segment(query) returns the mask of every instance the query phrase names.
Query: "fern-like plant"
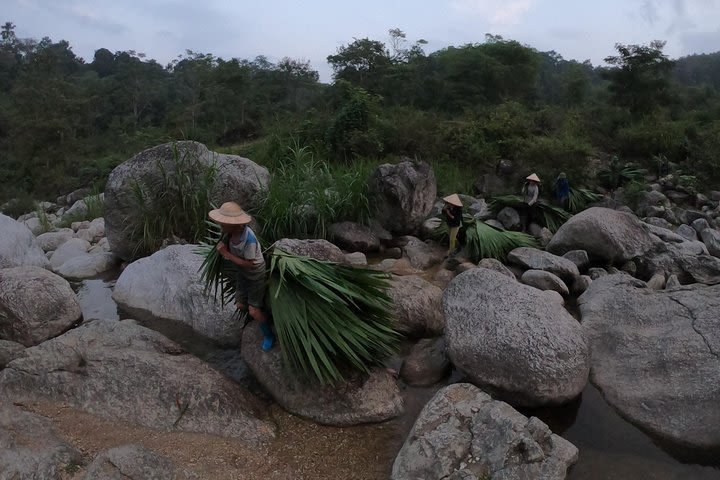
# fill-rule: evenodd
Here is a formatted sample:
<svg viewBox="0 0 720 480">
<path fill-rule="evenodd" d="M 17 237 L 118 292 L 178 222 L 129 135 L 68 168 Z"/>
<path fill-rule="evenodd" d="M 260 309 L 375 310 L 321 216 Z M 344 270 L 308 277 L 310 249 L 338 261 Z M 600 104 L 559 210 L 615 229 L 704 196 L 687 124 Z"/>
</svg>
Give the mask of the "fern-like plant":
<svg viewBox="0 0 720 480">
<path fill-rule="evenodd" d="M 572 188 L 571 186 L 568 202 L 568 210 L 574 214 L 586 209 L 589 204 L 594 203 L 600 200 L 602 196 L 582 187 L 578 188 Z"/>
</svg>

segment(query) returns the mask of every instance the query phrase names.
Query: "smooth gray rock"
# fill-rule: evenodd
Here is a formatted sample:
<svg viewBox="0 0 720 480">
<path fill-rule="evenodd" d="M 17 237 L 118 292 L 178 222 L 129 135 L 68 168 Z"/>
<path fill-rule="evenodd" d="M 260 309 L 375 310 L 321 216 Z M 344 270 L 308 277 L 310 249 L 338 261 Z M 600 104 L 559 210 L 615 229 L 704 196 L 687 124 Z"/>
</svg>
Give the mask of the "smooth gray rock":
<svg viewBox="0 0 720 480">
<path fill-rule="evenodd" d="M 655 272 L 663 272 L 667 275 L 676 275 L 682 284 L 699 283 L 710 285 L 720 283 L 720 258 L 708 255 L 702 253 L 704 246 L 698 242 L 685 242 L 677 244 L 664 244 L 663 248 L 653 253 L 638 259 L 638 278 L 649 279 Z"/>
<path fill-rule="evenodd" d="M 199 273 L 203 258 L 196 253 L 197 245 L 173 245 L 132 263 L 125 268 L 116 282 L 112 297 L 119 306 L 126 310 L 144 316 L 150 315 L 161 318 L 180 322 L 187 325 L 200 334 L 224 344 L 236 345 L 240 338 L 242 324 L 233 320 L 234 305 L 223 306 L 219 300 L 215 301 L 211 293 L 205 294 L 204 286 Z"/>
<path fill-rule="evenodd" d="M 578 460 L 578 449 L 566 440 L 552 433 L 546 424 L 534 417 L 528 419 L 504 402 L 496 401 L 473 385 L 460 383 L 448 386 L 438 392 L 428 404 L 424 407 L 394 462 L 391 476 L 391 480 L 448 479 L 528 480 L 532 479 L 561 480 L 565 478 L 568 468 Z"/>
<path fill-rule="evenodd" d="M 35 237 L 29 229 L 24 225 L 5 215 L 0 214 L 0 268 L 5 268 L 21 266 L 36 266 L 44 268 L 49 268 L 49 263 L 43 251 L 38 244 Z"/>
<path fill-rule="evenodd" d="M 141 210 L 138 206 L 133 187 L 138 184 L 144 185 L 151 197 L 148 201 L 151 205 L 161 195 L 165 193 L 163 171 L 169 176 L 174 175 L 179 161 L 184 163 L 194 170 L 194 174 L 201 175 L 202 171 L 214 165 L 217 173 L 210 197 L 212 203 L 219 205 L 229 200 L 237 201 L 245 210 L 251 210 L 259 200 L 259 193 L 269 185 L 269 174 L 267 169 L 245 158 L 234 155 L 220 154 L 211 151 L 203 144 L 190 141 L 181 141 L 156 146 L 141 152 L 119 165 L 110 173 L 105 189 L 105 207 L 104 214 L 106 234 L 111 246 L 111 250 L 124 260 L 132 260 L 137 246 L 137 240 L 131 237 L 131 232 L 141 221 Z M 174 150 L 180 160 L 174 159 Z"/>
<path fill-rule="evenodd" d="M 564 403 L 577 396 L 586 385 L 589 367 L 588 348 L 580 325 L 567 311 L 539 290 L 519 283 L 497 272 L 482 268 L 477 268 L 456 276 L 444 292 L 443 304 L 446 320 L 445 334 L 449 355 L 455 367 L 466 374 L 469 380 L 494 395 L 515 405 L 530 406 Z"/>
<path fill-rule="evenodd" d="M 84 199 L 79 199 L 73 203 L 69 208 L 64 211 L 64 216 L 73 217 L 80 217 L 88 215 L 88 208 L 86 203 Z"/>
<path fill-rule="evenodd" d="M 520 217 L 517 211 L 510 207 L 505 207 L 498 212 L 497 219 L 503 226 L 506 230 L 519 230 L 521 227 Z"/>
<path fill-rule="evenodd" d="M 509 252 L 507 256 L 509 262 L 516 264 L 526 269 L 541 270 L 549 272 L 571 283 L 580 276 L 577 265 L 569 260 L 535 248 L 527 247 L 519 247 Z"/>
<path fill-rule="evenodd" d="M 58 247 L 52 255 L 50 260 L 51 268 L 56 272 L 61 268 L 64 263 L 71 259 L 76 257 L 85 256 L 90 248 L 90 243 L 86 240 L 78 238 L 71 238 Z"/>
<path fill-rule="evenodd" d="M 668 277 L 665 287 L 666 290 L 674 289 L 680 287 L 681 287 L 681 285 L 678 279 L 677 275 L 673 274 Z"/>
<path fill-rule="evenodd" d="M 329 261 L 337 263 L 343 263 L 345 258 L 340 248 L 324 239 L 307 239 L 307 240 L 283 238 L 276 243 L 276 248 L 295 255 L 305 256 L 323 261 Z"/>
<path fill-rule="evenodd" d="M 65 278 L 77 280 L 91 278 L 116 267 L 120 260 L 111 252 L 102 252 L 100 253 L 90 253 L 71 258 L 62 264 L 55 272 Z"/>
<path fill-rule="evenodd" d="M 74 231 L 69 228 L 64 228 L 57 231 L 44 233 L 38 236 L 36 240 L 38 244 L 45 252 L 54 251 L 61 245 L 73 237 Z"/>
<path fill-rule="evenodd" d="M 365 254 L 361 252 L 355 252 L 351 253 L 344 254 L 344 263 L 354 266 L 362 267 L 366 267 L 368 263 Z"/>
<path fill-rule="evenodd" d="M 91 221 L 87 228 L 80 229 L 75 232 L 74 237 L 83 239 L 91 243 L 96 243 L 105 236 L 105 226 L 103 218 L 98 218 Z"/>
<path fill-rule="evenodd" d="M 710 255 L 712 255 L 716 257 L 720 257 L 720 231 L 710 228 L 706 228 L 700 232 L 700 236 L 704 244 L 705 244 Z"/>
<path fill-rule="evenodd" d="M 596 280 L 601 277 L 608 275 L 608 272 L 604 269 L 600 267 L 593 267 L 588 270 L 589 275 L 592 280 Z"/>
<path fill-rule="evenodd" d="M 473 201 L 468 202 L 467 209 L 468 213 L 473 216 L 473 218 L 483 221 L 493 218 L 494 215 L 491 208 L 490 208 L 485 199 L 481 198 L 479 199 L 470 197 Z M 469 197 L 465 196 L 460 197 L 464 200 Z"/>
<path fill-rule="evenodd" d="M 431 166 L 425 162 L 409 161 L 403 161 L 396 164 L 382 164 L 373 173 L 368 182 L 368 195 L 371 208 L 375 213 L 375 217 L 383 227 L 392 233 L 400 235 L 416 233 L 432 209 L 436 198 L 437 188 L 435 175 Z"/>
<path fill-rule="evenodd" d="M 2 369 L 11 361 L 22 356 L 25 349 L 24 346 L 16 342 L 5 340 L 0 340 L 0 369 Z"/>
<path fill-rule="evenodd" d="M 424 242 L 416 237 L 406 236 L 407 242 L 402 248 L 405 256 L 407 257 L 413 267 L 418 269 L 425 270 L 442 262 L 445 255 L 447 255 L 447 249 L 432 241 Z"/>
<path fill-rule="evenodd" d="M 433 217 L 424 221 L 420 229 L 420 238 L 425 239 L 431 239 L 435 233 L 436 229 L 440 227 L 443 223 L 442 219 L 437 217 Z"/>
<path fill-rule="evenodd" d="M 667 229 L 671 229 L 673 225 L 671 222 L 663 218 L 653 217 L 647 217 L 642 220 L 648 224 L 658 227 Z"/>
<path fill-rule="evenodd" d="M 720 299 L 720 286 L 707 287 L 698 285 L 679 287 L 671 291 L 657 291 L 646 288 L 644 283 L 626 276 L 614 276 L 597 280 L 579 299 L 583 327 L 589 341 L 592 354 L 592 380 L 601 389 L 605 399 L 631 421 L 649 433 L 680 448 L 717 450 L 720 446 L 720 404 L 717 400 L 717 393 L 720 389 Z"/>
<path fill-rule="evenodd" d="M 346 221 L 330 225 L 329 232 L 333 242 L 343 249 L 353 252 L 361 252 L 365 253 L 378 251 L 380 247 L 380 241 L 376 234 L 367 226 L 353 222 Z"/>
<path fill-rule="evenodd" d="M 695 231 L 695 229 L 688 225 L 682 224 L 674 231 L 685 239 L 689 241 L 698 241 L 698 232 Z"/>
<path fill-rule="evenodd" d="M 244 329 L 241 350 L 242 358 L 260 383 L 278 404 L 290 412 L 324 425 L 345 426 L 384 421 L 401 415 L 404 411 L 404 403 L 398 387 L 392 375 L 385 368 L 374 368 L 369 376 L 358 374 L 349 379 L 334 386 L 323 386 L 312 380 L 303 380 L 284 365 L 282 359 L 282 352 L 279 345 L 266 352 L 261 350 L 262 334 L 256 322 L 252 322 Z"/>
<path fill-rule="evenodd" d="M 523 273 L 520 280 L 523 284 L 528 285 L 543 291 L 554 291 L 565 296 L 569 295 L 569 290 L 567 286 L 560 277 L 550 272 L 539 270 L 528 270 Z"/>
<path fill-rule="evenodd" d="M 40 399 L 55 402 L 63 402 L 85 411 L 111 419 L 118 419 L 161 430 L 177 430 L 218 435 L 257 443 L 272 440 L 275 430 L 274 424 L 261 419 L 265 409 L 255 397 L 238 384 L 224 376 L 199 359 L 184 352 L 178 345 L 156 332 L 141 326 L 132 320 L 93 320 L 26 351 L 24 357 L 13 360 L 0 373 L 0 390 L 14 401 L 35 401 Z"/>
<path fill-rule="evenodd" d="M 139 480 L 143 479 L 162 480 L 195 480 L 199 478 L 196 474 L 174 465 L 171 460 L 140 445 L 122 445 L 100 453 L 87 468 L 83 480 Z"/>
<path fill-rule="evenodd" d="M 617 211 L 599 207 L 592 207 L 572 217 L 560 227 L 547 247 L 548 251 L 560 255 L 572 250 L 582 249 L 586 251 L 591 258 L 595 258 L 615 263 L 622 263 L 635 257 L 643 255 L 653 248 L 653 241 L 648 232 L 643 228 L 642 223 L 638 218 L 632 215 Z"/>
<path fill-rule="evenodd" d="M 663 290 L 665 287 L 665 283 L 666 281 L 664 273 L 656 273 L 648 280 L 647 284 L 647 288 L 654 290 Z"/>
<path fill-rule="evenodd" d="M 478 267 L 489 269 L 500 273 L 514 280 L 516 279 L 515 275 L 501 262 L 499 260 L 491 258 L 484 258 L 478 263 Z"/>
<path fill-rule="evenodd" d="M 704 218 L 699 218 L 694 221 L 690 224 L 697 233 L 701 233 L 704 229 L 709 228 L 709 221 Z"/>
<path fill-rule="evenodd" d="M 445 320 L 442 308 L 442 300 L 443 292 L 440 288 L 417 276 L 409 275 L 407 276 L 394 276 L 391 281 L 391 288 L 389 292 L 394 304 L 396 323 L 395 327 L 400 331 L 408 335 L 417 337 L 442 335 L 445 327 Z"/>
<path fill-rule="evenodd" d="M 399 373 L 401 378 L 409 385 L 418 386 L 430 386 L 442 380 L 451 370 L 451 365 L 446 353 L 446 345 L 443 337 L 436 338 L 425 338 L 420 340 L 412 348 L 410 352 L 403 362 Z"/>
<path fill-rule="evenodd" d="M 110 248 L 109 243 L 106 237 L 104 237 L 99 241 L 88 250 L 88 253 L 92 253 L 90 254 L 96 253 L 109 252 Z"/>
<path fill-rule="evenodd" d="M 589 286 L 593 281 L 591 277 L 587 275 L 581 275 L 570 287 L 571 292 L 575 295 L 579 295 L 583 293 Z"/>
<path fill-rule="evenodd" d="M 657 236 L 661 240 L 665 242 L 676 243 L 680 243 L 687 240 L 686 238 L 670 230 L 661 227 L 657 227 L 651 224 L 644 223 L 644 225 L 652 236 L 653 235 Z"/>
<path fill-rule="evenodd" d="M 562 257 L 569 260 L 575 264 L 579 271 L 583 270 L 589 266 L 590 264 L 589 258 L 587 252 L 583 250 L 572 250 L 565 253 Z"/>
<path fill-rule="evenodd" d="M 69 478 L 68 474 L 82 464 L 82 454 L 67 442 L 59 437 L 51 421 L 39 415 L 25 411 L 6 402 L 0 401 L 0 478 L 9 480 L 42 479 L 60 479 Z"/>
<path fill-rule="evenodd" d="M 36 345 L 65 331 L 80 320 L 82 315 L 81 309 L 75 294 L 67 281 L 49 271 L 39 267 L 15 267 L 0 270 L 0 339 L 11 340 L 27 346 Z"/>
</svg>

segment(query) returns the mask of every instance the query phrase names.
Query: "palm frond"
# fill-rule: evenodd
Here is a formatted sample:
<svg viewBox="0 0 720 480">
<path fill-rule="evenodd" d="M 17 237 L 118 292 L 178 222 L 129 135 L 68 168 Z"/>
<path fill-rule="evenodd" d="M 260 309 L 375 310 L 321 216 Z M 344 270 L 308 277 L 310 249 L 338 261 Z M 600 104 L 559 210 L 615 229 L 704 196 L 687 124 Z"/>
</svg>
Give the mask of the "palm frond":
<svg viewBox="0 0 720 480">
<path fill-rule="evenodd" d="M 599 201 L 602 197 L 602 196 L 585 188 L 580 187 L 578 188 L 570 188 L 570 192 L 568 202 L 568 210 L 574 214 L 586 209 L 589 204 Z"/>
<path fill-rule="evenodd" d="M 512 250 L 519 247 L 537 247 L 537 242 L 532 236 L 525 233 L 498 229 L 479 220 L 475 220 L 471 224 L 466 226 L 466 250 L 473 261 L 477 263 L 480 259 L 487 258 L 493 258 L 504 261 L 508 253 Z"/>
<path fill-rule="evenodd" d="M 400 336 L 392 327 L 392 302 L 387 292 L 389 288 L 388 275 L 374 270 L 354 268 L 330 262 L 323 262 L 307 257 L 292 255 L 275 248 L 272 254 L 270 273 L 269 303 L 285 363 L 303 376 L 314 378 L 324 384 L 331 384 L 343 379 L 347 369 L 369 373 L 371 366 L 381 364 L 382 360 L 394 352 Z"/>
</svg>

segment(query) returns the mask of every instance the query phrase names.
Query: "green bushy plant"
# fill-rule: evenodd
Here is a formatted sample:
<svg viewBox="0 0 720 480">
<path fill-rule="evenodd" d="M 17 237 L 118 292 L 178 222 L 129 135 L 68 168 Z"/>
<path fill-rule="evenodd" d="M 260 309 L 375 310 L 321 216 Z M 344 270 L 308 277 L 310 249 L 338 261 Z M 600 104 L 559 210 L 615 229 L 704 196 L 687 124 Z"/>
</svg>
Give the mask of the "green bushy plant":
<svg viewBox="0 0 720 480">
<path fill-rule="evenodd" d="M 267 190 L 263 192 L 263 198 L 259 206 L 252 212 L 261 224 L 261 236 L 266 240 L 271 242 L 284 237 L 305 238 L 327 238 L 330 224 L 339 221 L 346 220 L 364 223 L 368 221 L 370 215 L 367 194 L 367 179 L 374 163 L 356 159 L 352 164 L 332 165 L 325 161 L 317 159 L 313 151 L 308 147 L 295 144 L 287 147 L 288 154 L 283 162 L 272 171 L 273 179 Z"/>
<path fill-rule="evenodd" d="M 132 257 L 144 256 L 157 250 L 165 239 L 175 236 L 197 244 L 205 236 L 207 212 L 212 209 L 210 196 L 216 181 L 217 168 L 215 164 L 206 165 L 190 150 L 179 151 L 176 145 L 172 146 L 172 161 L 168 165 L 159 160 L 156 165 L 160 173 L 160 180 L 152 186 L 136 180 L 131 185 L 139 220 L 135 223 L 127 226 L 130 237 L 136 245 Z"/>
</svg>

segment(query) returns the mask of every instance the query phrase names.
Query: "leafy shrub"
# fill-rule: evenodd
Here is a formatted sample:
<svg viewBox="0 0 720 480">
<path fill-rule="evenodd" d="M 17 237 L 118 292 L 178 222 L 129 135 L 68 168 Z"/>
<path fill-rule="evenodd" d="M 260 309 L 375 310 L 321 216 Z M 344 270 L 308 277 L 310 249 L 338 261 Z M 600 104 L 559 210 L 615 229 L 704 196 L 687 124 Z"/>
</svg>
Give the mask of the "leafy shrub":
<svg viewBox="0 0 720 480">
<path fill-rule="evenodd" d="M 143 256 L 155 252 L 166 238 L 178 237 L 197 244 L 205 235 L 207 213 L 212 207 L 210 196 L 216 180 L 217 168 L 215 164 L 208 166 L 201 162 L 194 152 L 186 150 L 179 152 L 176 146 L 173 146 L 173 158 L 169 169 L 158 160 L 157 167 L 161 174 L 159 183 L 148 185 L 136 180 L 131 186 L 139 215 L 139 222 L 128 226 L 129 236 L 136 245 L 132 257 Z"/>
<path fill-rule="evenodd" d="M 265 241 L 272 242 L 284 237 L 303 238 L 327 238 L 329 224 L 343 220 L 367 222 L 369 218 L 369 203 L 367 197 L 367 178 L 374 165 L 370 162 L 358 160 L 350 165 L 335 165 L 331 167 L 327 162 L 316 159 L 312 150 L 307 147 L 288 147 L 288 157 L 272 173 L 273 179 L 265 192 L 258 208 L 253 212 L 262 226 L 261 235 Z"/>
</svg>

